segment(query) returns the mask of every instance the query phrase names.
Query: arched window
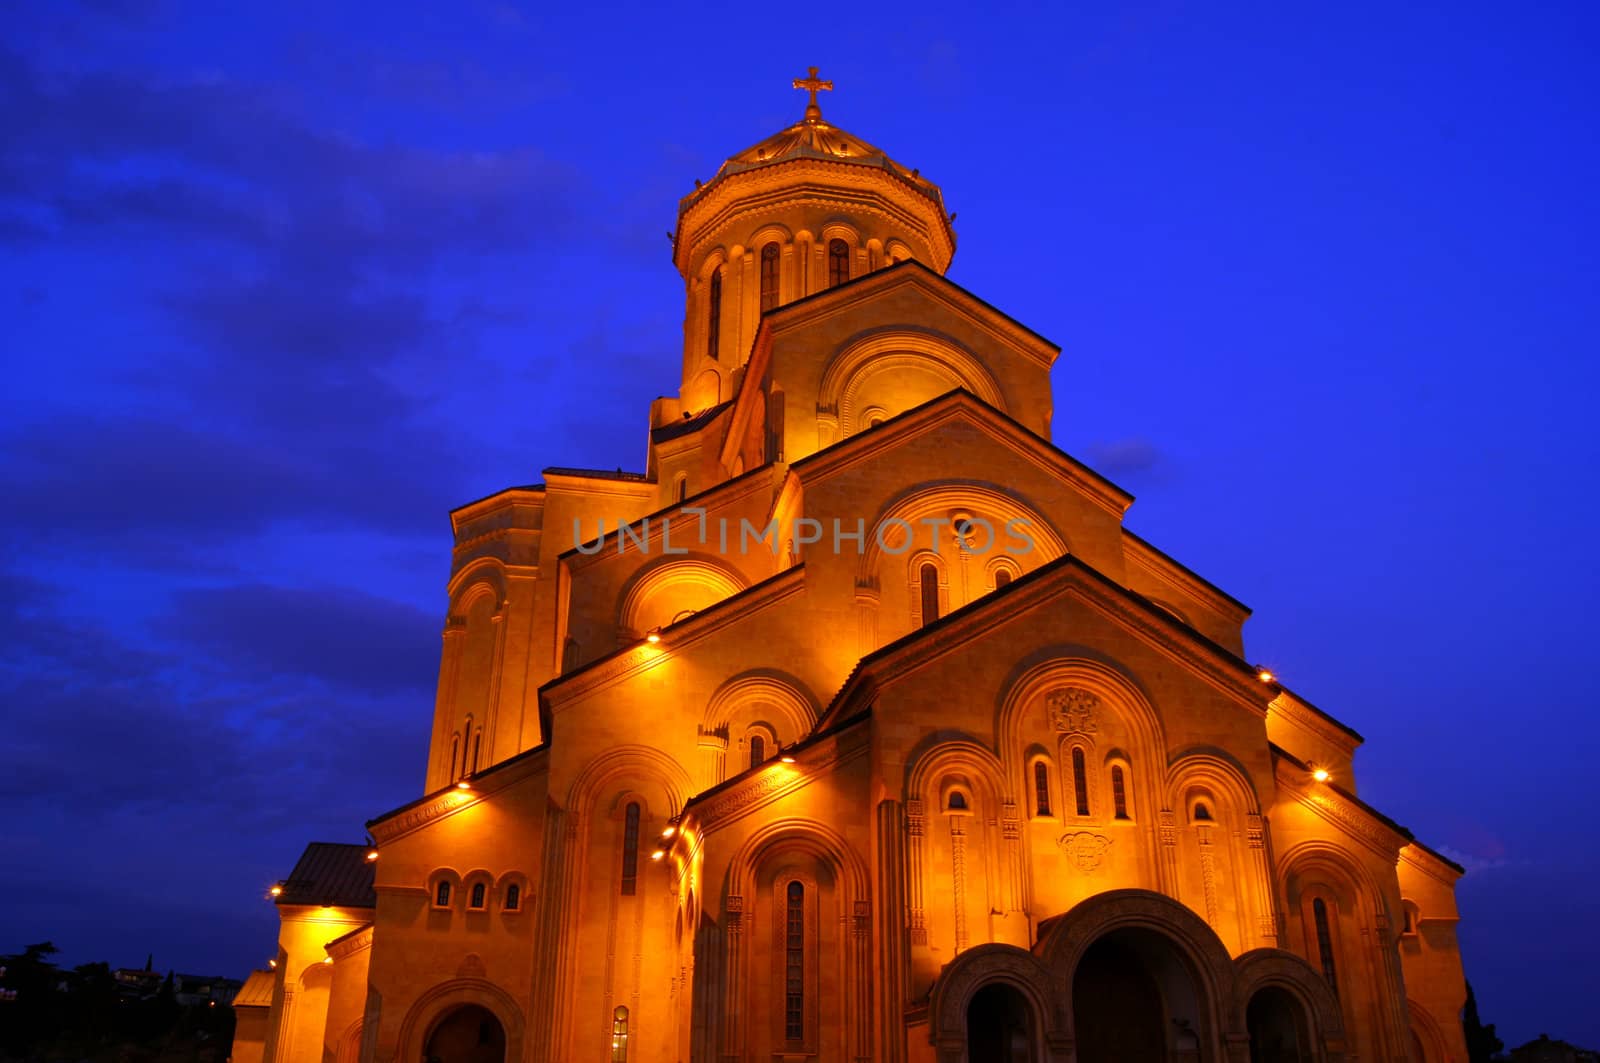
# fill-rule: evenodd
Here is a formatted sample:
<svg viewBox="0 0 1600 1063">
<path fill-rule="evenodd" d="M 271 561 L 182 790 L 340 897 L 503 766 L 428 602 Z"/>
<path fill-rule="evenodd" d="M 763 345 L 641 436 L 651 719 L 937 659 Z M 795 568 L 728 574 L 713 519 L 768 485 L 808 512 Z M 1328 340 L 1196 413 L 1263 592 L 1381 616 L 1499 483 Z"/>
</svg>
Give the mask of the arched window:
<svg viewBox="0 0 1600 1063">
<path fill-rule="evenodd" d="M 682 503 L 686 500 L 688 493 L 688 478 L 686 474 L 680 474 L 677 479 L 676 484 L 676 499 L 678 503 Z"/>
<path fill-rule="evenodd" d="M 1320 965 L 1324 977 L 1337 998 L 1338 988 L 1334 952 L 1326 904 L 1322 898 L 1314 898 L 1312 906 Z"/>
<path fill-rule="evenodd" d="M 931 563 L 925 563 L 920 568 L 919 577 L 921 612 L 921 622 L 925 625 L 939 618 L 939 577 L 937 567 Z"/>
<path fill-rule="evenodd" d="M 473 737 L 471 765 L 471 770 L 474 774 L 479 770 L 480 764 L 479 758 L 481 750 L 482 728 L 479 727 Z"/>
<path fill-rule="evenodd" d="M 459 778 L 458 764 L 460 757 L 461 740 L 459 733 L 452 735 L 450 759 L 449 779 L 452 783 Z"/>
<path fill-rule="evenodd" d="M 449 880 L 442 880 L 437 884 L 435 896 L 435 906 L 442 908 L 449 908 L 451 899 L 451 884 Z"/>
<path fill-rule="evenodd" d="M 994 586 L 997 589 L 1007 586 L 1012 580 L 1012 573 L 1007 569 L 1000 569 L 996 571 L 994 579 Z"/>
<path fill-rule="evenodd" d="M 721 272 L 720 268 L 713 272 L 709 280 L 708 311 L 707 356 L 710 360 L 719 360 L 719 353 L 722 289 Z"/>
<path fill-rule="evenodd" d="M 505 910 L 510 911 L 515 911 L 520 910 L 520 885 L 514 883 L 507 886 L 504 903 Z"/>
<path fill-rule="evenodd" d="M 612 1063 L 626 1063 L 629 1037 L 629 1008 L 620 1005 L 615 1008 L 613 1015 L 613 1038 L 611 1056 Z"/>
<path fill-rule="evenodd" d="M 481 882 L 473 883 L 470 893 L 469 900 L 469 907 L 473 909 L 482 909 L 486 907 L 486 885 Z"/>
<path fill-rule="evenodd" d="M 963 811 L 968 810 L 969 806 L 967 798 L 965 794 L 959 790 L 955 790 L 950 793 L 947 800 L 947 810 L 954 811 Z"/>
<path fill-rule="evenodd" d="M 786 897 L 785 1038 L 790 1041 L 803 1041 L 804 1035 L 804 888 L 799 881 L 792 881 L 788 884 Z"/>
<path fill-rule="evenodd" d="M 850 280 L 850 249 L 845 240 L 836 238 L 830 241 L 828 249 L 829 267 L 829 286 L 833 287 Z"/>
<path fill-rule="evenodd" d="M 753 768 L 765 762 L 765 742 L 764 737 L 757 735 L 751 737 L 749 741 L 750 765 Z"/>
<path fill-rule="evenodd" d="M 635 895 L 636 891 L 640 821 L 640 805 L 636 802 L 631 802 L 626 806 L 623 846 L 623 861 L 620 893 L 625 896 Z"/>
<path fill-rule="evenodd" d="M 777 307 L 779 298 L 779 284 L 780 252 L 778 243 L 770 242 L 762 248 L 760 263 L 760 308 L 763 313 Z"/>
<path fill-rule="evenodd" d="M 1121 765 L 1113 765 L 1111 769 L 1111 776 L 1114 811 L 1114 818 L 1121 820 L 1129 819 L 1128 813 L 1125 774 Z"/>
<path fill-rule="evenodd" d="M 1209 822 L 1213 821 L 1213 817 L 1209 808 L 1204 802 L 1195 804 L 1193 818 L 1196 822 Z"/>
<path fill-rule="evenodd" d="M 1088 786 L 1085 755 L 1081 748 L 1073 748 L 1071 758 L 1074 781 L 1075 811 L 1078 816 L 1089 816 L 1089 807 Z"/>
<path fill-rule="evenodd" d="M 1048 770 L 1047 766 L 1043 760 L 1034 762 L 1034 786 L 1036 810 L 1036 814 L 1040 816 L 1047 816 L 1051 815 Z"/>
</svg>

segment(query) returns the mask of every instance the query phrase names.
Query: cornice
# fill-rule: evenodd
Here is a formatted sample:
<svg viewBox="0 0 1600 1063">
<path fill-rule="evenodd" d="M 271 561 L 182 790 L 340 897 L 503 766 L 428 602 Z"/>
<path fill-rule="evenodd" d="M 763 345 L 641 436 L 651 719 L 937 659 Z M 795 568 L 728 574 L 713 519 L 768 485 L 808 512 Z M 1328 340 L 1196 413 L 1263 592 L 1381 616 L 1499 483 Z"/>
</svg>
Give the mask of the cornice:
<svg viewBox="0 0 1600 1063">
<path fill-rule="evenodd" d="M 1125 548 L 1124 556 L 1152 574 L 1166 579 L 1235 621 L 1242 623 L 1252 615 L 1251 609 L 1131 531 L 1124 527 L 1123 536 Z"/>
<path fill-rule="evenodd" d="M 325 945 L 325 950 L 335 961 L 346 959 L 372 947 L 375 928 L 371 922 L 367 925 L 333 940 Z"/>
<path fill-rule="evenodd" d="M 853 310 L 861 303 L 879 297 L 887 290 L 903 286 L 915 287 L 979 329 L 1017 349 L 1041 368 L 1050 369 L 1061 352 L 1059 346 L 927 265 L 912 259 L 870 272 L 841 285 L 810 294 L 769 311 L 763 317 L 763 322 L 770 322 L 775 340 L 783 334 Z"/>
<path fill-rule="evenodd" d="M 1414 840 L 1401 849 L 1399 854 L 1401 860 L 1444 885 L 1453 888 L 1465 872 L 1463 868 L 1434 852 L 1421 843 Z"/>
<path fill-rule="evenodd" d="M 1302 700 L 1289 691 L 1280 687 L 1280 692 L 1269 705 L 1269 712 L 1276 712 L 1290 722 L 1307 730 L 1317 737 L 1343 750 L 1352 758 L 1363 740 L 1359 734 Z"/>
<path fill-rule="evenodd" d="M 666 657 L 682 651 L 708 637 L 802 591 L 804 587 L 804 565 L 796 565 L 685 619 L 662 629 L 660 644 L 642 642 L 615 652 L 571 673 L 551 680 L 540 688 L 540 699 L 552 713 L 560 712 L 566 706 L 640 674 Z"/>
<path fill-rule="evenodd" d="M 830 477 L 873 460 L 888 447 L 957 420 L 964 420 L 976 427 L 989 429 L 990 437 L 1045 471 L 1070 483 L 1099 508 L 1119 521 L 1132 503 L 1132 496 L 966 391 L 957 390 L 929 401 L 878 426 L 870 433 L 859 433 L 796 461 L 790 468 L 805 480 Z"/>
<path fill-rule="evenodd" d="M 1280 755 L 1275 758 L 1275 778 L 1279 794 L 1286 796 L 1311 811 L 1345 835 L 1361 842 L 1390 863 L 1398 862 L 1403 849 L 1414 840 L 1408 831 L 1380 818 L 1376 813 L 1327 783 L 1319 783 L 1309 787 L 1305 783 L 1306 773 L 1299 763 Z"/>
<path fill-rule="evenodd" d="M 870 729 L 864 727 L 838 733 L 825 742 L 804 750 L 794 765 L 766 764 L 747 772 L 748 777 L 698 803 L 692 800 L 684 813 L 693 816 L 704 832 L 735 822 L 776 802 L 847 764 L 867 755 L 870 749 Z"/>
<path fill-rule="evenodd" d="M 547 768 L 548 745 L 540 745 L 469 777 L 471 789 L 463 790 L 454 785 L 431 793 L 369 821 L 365 825 L 379 848 L 403 838 L 461 810 L 493 799 L 496 795 Z"/>
</svg>

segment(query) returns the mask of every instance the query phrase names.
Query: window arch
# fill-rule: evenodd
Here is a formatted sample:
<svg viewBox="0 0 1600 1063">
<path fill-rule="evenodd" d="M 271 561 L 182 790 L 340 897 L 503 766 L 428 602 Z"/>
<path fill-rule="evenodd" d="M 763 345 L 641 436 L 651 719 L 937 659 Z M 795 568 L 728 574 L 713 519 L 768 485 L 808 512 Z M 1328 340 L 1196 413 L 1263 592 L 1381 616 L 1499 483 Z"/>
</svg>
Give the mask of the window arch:
<svg viewBox="0 0 1600 1063">
<path fill-rule="evenodd" d="M 676 477 L 675 486 L 675 499 L 680 504 L 686 501 L 688 494 L 688 478 L 687 473 L 681 473 Z"/>
<path fill-rule="evenodd" d="M 449 781 L 454 783 L 460 776 L 458 765 L 460 760 L 461 742 L 460 732 L 456 732 L 452 737 L 450 755 Z"/>
<path fill-rule="evenodd" d="M 758 734 L 752 736 L 749 740 L 750 767 L 755 768 L 766 761 L 766 742 L 764 736 Z"/>
<path fill-rule="evenodd" d="M 480 757 L 482 737 L 482 728 L 480 724 L 474 733 L 472 742 L 471 773 L 476 773 L 480 767 Z"/>
<path fill-rule="evenodd" d="M 708 316 L 706 352 L 709 360 L 719 360 L 720 324 L 722 313 L 722 282 L 720 267 L 713 271 L 709 279 L 708 304 Z"/>
<path fill-rule="evenodd" d="M 1113 805 L 1113 817 L 1118 820 L 1130 820 L 1127 792 L 1126 770 L 1122 764 L 1112 764 L 1110 771 Z"/>
<path fill-rule="evenodd" d="M 521 886 L 517 883 L 513 883 L 507 886 L 504 897 L 503 908 L 507 911 L 519 911 L 521 906 Z"/>
<path fill-rule="evenodd" d="M 447 879 L 442 879 L 436 884 L 434 895 L 434 906 L 438 908 L 450 908 L 452 896 L 452 882 Z"/>
<path fill-rule="evenodd" d="M 785 934 L 785 984 L 784 1019 L 785 1039 L 792 1042 L 803 1041 L 805 1034 L 805 929 L 804 918 L 805 888 L 800 881 L 790 881 L 786 889 Z"/>
<path fill-rule="evenodd" d="M 780 250 L 777 242 L 770 242 L 763 246 L 760 256 L 760 308 L 763 313 L 776 308 L 779 302 Z"/>
<path fill-rule="evenodd" d="M 829 273 L 829 287 L 834 287 L 846 282 L 850 279 L 850 249 L 848 244 L 844 239 L 835 238 L 830 241 L 828 247 Z"/>
<path fill-rule="evenodd" d="M 487 887 L 485 883 L 480 881 L 473 884 L 470 890 L 468 907 L 471 909 L 480 910 L 487 907 Z"/>
<path fill-rule="evenodd" d="M 1327 906 L 1323 898 L 1317 897 L 1312 900 L 1312 910 L 1318 953 L 1319 966 L 1324 978 L 1337 998 L 1338 986 L 1334 947 Z"/>
<path fill-rule="evenodd" d="M 613 1035 L 611 1057 L 612 1063 L 626 1063 L 629 1037 L 629 1009 L 625 1006 L 619 1005 L 614 1009 L 613 1018 Z"/>
<path fill-rule="evenodd" d="M 1000 568 L 995 571 L 994 584 L 996 590 L 1010 584 L 1012 580 L 1012 574 L 1009 569 Z"/>
<path fill-rule="evenodd" d="M 930 562 L 925 562 L 919 567 L 918 588 L 920 599 L 920 615 L 922 624 L 926 625 L 938 619 L 940 614 L 939 572 L 937 566 Z"/>
<path fill-rule="evenodd" d="M 949 792 L 946 801 L 946 811 L 963 812 L 970 811 L 970 804 L 964 791 L 956 789 Z"/>
<path fill-rule="evenodd" d="M 1034 762 L 1033 771 L 1033 779 L 1035 814 L 1041 817 L 1051 816 L 1051 808 L 1048 766 L 1042 758 Z"/>
<path fill-rule="evenodd" d="M 628 803 L 626 807 L 624 819 L 623 857 L 620 893 L 625 896 L 636 895 L 637 883 L 638 853 L 641 809 L 638 801 Z"/>
<path fill-rule="evenodd" d="M 1086 767 L 1086 758 L 1082 747 L 1074 747 L 1071 752 L 1075 807 L 1075 813 L 1079 816 L 1086 816 L 1090 815 L 1089 791 Z"/>
</svg>

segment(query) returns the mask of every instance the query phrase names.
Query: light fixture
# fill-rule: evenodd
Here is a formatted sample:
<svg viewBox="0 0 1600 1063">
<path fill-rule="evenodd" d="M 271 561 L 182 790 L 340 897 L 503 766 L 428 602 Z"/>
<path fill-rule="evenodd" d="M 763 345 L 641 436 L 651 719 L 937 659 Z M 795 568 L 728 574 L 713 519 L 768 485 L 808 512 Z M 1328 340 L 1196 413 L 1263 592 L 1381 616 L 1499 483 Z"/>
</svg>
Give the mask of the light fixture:
<svg viewBox="0 0 1600 1063">
<path fill-rule="evenodd" d="M 779 761 L 784 764 L 791 765 L 795 763 L 795 758 L 790 754 L 785 753 L 779 757 Z"/>
<path fill-rule="evenodd" d="M 276 959 L 269 959 L 268 964 L 269 964 L 269 968 L 274 969 L 277 967 L 278 963 Z"/>
<path fill-rule="evenodd" d="M 379 856 L 378 850 L 375 848 L 371 848 L 366 854 L 366 859 L 369 863 L 377 860 Z"/>
<path fill-rule="evenodd" d="M 323 963 L 329 965 L 333 964 L 334 959 L 330 956 L 324 958 Z"/>
<path fill-rule="evenodd" d="M 658 861 L 664 858 L 666 854 L 666 850 L 663 848 L 658 848 L 652 852 L 650 857 L 652 861 Z"/>
<path fill-rule="evenodd" d="M 1257 665 L 1257 676 L 1258 680 L 1264 683 L 1270 683 L 1275 682 L 1277 677 L 1273 671 L 1265 666 Z"/>
<path fill-rule="evenodd" d="M 1311 773 L 1313 779 L 1319 783 L 1326 782 L 1330 779 L 1331 775 L 1329 771 L 1325 768 L 1320 766 L 1313 766 Z"/>
<path fill-rule="evenodd" d="M 281 884 L 276 884 L 269 888 L 269 895 L 275 898 L 280 896 L 283 892 L 283 888 Z"/>
<path fill-rule="evenodd" d="M 646 634 L 645 638 L 648 643 L 652 645 L 657 644 L 661 641 L 661 637 L 659 628 L 653 628 Z"/>
<path fill-rule="evenodd" d="M 458 790 L 467 791 L 472 789 L 470 782 L 464 779 L 455 784 Z"/>
<path fill-rule="evenodd" d="M 673 825 L 669 825 L 661 831 L 661 837 L 664 839 L 671 839 L 676 833 L 677 828 Z"/>
</svg>

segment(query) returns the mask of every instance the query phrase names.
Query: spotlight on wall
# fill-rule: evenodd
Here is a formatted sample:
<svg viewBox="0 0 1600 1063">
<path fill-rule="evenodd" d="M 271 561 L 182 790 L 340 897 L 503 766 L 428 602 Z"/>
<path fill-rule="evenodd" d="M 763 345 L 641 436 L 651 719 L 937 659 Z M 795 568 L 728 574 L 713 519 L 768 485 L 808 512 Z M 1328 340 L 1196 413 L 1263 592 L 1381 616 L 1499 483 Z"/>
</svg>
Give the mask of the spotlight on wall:
<svg viewBox="0 0 1600 1063">
<path fill-rule="evenodd" d="M 378 850 L 375 848 L 371 848 L 366 854 L 366 859 L 369 863 L 377 860 L 379 856 Z"/>
<path fill-rule="evenodd" d="M 669 825 L 662 830 L 661 835 L 662 839 L 670 839 L 676 834 L 677 828 L 673 825 Z"/>
<path fill-rule="evenodd" d="M 795 763 L 795 758 L 791 754 L 785 753 L 778 758 L 780 762 L 787 765 L 791 765 Z"/>
<path fill-rule="evenodd" d="M 1326 768 L 1319 766 L 1312 766 L 1311 774 L 1313 779 L 1320 783 L 1325 783 L 1331 778 L 1331 774 Z"/>
<path fill-rule="evenodd" d="M 464 779 L 456 783 L 456 789 L 464 791 L 468 791 L 472 789 L 470 782 Z"/>
<path fill-rule="evenodd" d="M 658 644 L 661 640 L 661 636 L 659 628 L 653 628 L 645 636 L 646 641 L 651 645 Z"/>
<path fill-rule="evenodd" d="M 658 861 L 664 858 L 666 854 L 666 850 L 663 848 L 658 848 L 652 852 L 650 857 L 652 861 Z"/>
<path fill-rule="evenodd" d="M 332 957 L 330 956 L 324 958 L 322 962 L 327 965 L 332 965 L 334 961 Z"/>
<path fill-rule="evenodd" d="M 1277 678 L 1274 672 L 1270 669 L 1262 665 L 1257 665 L 1257 679 L 1263 683 L 1270 683 L 1275 682 Z"/>
<path fill-rule="evenodd" d="M 269 959 L 268 964 L 270 969 L 275 969 L 278 965 L 276 959 Z"/>
<path fill-rule="evenodd" d="M 280 896 L 283 892 L 283 888 L 281 884 L 275 884 L 269 888 L 269 895 L 275 898 Z"/>
</svg>

